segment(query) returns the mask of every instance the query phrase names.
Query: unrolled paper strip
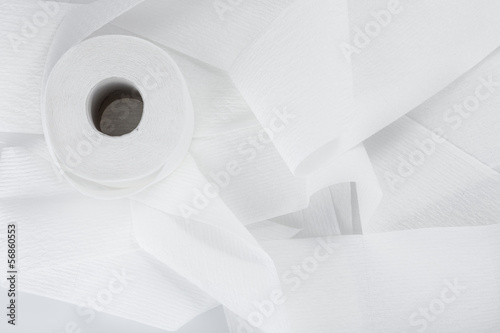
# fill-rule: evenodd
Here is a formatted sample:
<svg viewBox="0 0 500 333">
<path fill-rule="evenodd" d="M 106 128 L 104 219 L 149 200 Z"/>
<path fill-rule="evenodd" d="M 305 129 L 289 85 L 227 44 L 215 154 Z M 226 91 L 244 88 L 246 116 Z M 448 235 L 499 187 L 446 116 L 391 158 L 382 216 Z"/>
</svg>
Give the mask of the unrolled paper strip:
<svg viewBox="0 0 500 333">
<path fill-rule="evenodd" d="M 483 227 L 440 228 L 404 231 L 374 235 L 329 237 L 264 242 L 263 246 L 276 263 L 282 284 L 283 293 L 278 297 L 272 293 L 255 304 L 251 315 L 245 318 L 236 318 L 229 313 L 230 333 L 250 332 L 257 333 L 261 332 L 258 327 L 272 318 L 275 311 L 284 308 L 288 311 L 292 332 L 316 332 L 320 333 L 343 332 L 366 333 L 405 332 L 457 332 L 462 333 L 475 332 L 488 333 L 497 331 L 500 324 L 498 313 L 500 306 L 500 243 L 500 225 Z"/>
<path fill-rule="evenodd" d="M 25 290 L 76 303 L 123 267 L 151 283 L 145 290 L 132 285 L 122 302 L 104 311 L 172 330 L 220 302 L 245 320 L 259 320 L 259 306 L 280 288 L 275 264 L 280 275 L 318 243 L 317 237 L 286 242 L 281 239 L 360 232 L 376 232 L 409 228 L 497 223 L 498 174 L 453 146 L 458 145 L 491 167 L 496 162 L 457 131 L 450 135 L 451 142 L 437 142 L 427 169 L 416 173 L 394 195 L 384 177 L 400 154 L 412 154 L 413 139 L 425 140 L 433 133 L 416 122 L 432 127 L 440 122 L 417 110 L 370 139 L 367 145 L 374 169 L 362 145 L 357 144 L 413 108 L 482 59 L 497 46 L 499 25 L 495 15 L 499 4 L 438 1 L 375 1 L 362 6 L 354 1 L 319 1 L 315 6 L 306 1 L 293 0 L 214 3 L 195 0 L 148 1 L 134 9 L 142 0 L 94 1 L 84 5 L 43 3 L 41 10 L 55 18 L 42 33 L 34 51 L 21 58 L 8 57 L 9 71 L 25 74 L 15 85 L 15 94 L 1 99 L 16 112 L 2 113 L 1 131 L 34 134 L 0 133 L 1 224 L 18 219 L 31 237 L 25 241 Z M 497 328 L 498 268 L 497 246 L 498 227 L 421 231 L 343 239 L 340 251 L 324 249 L 332 259 L 289 298 L 291 303 L 260 324 L 268 332 L 299 330 L 390 331 L 407 328 L 408 303 L 424 301 L 404 284 L 386 284 L 384 279 L 393 278 L 416 281 L 427 297 L 442 282 L 442 288 L 464 281 L 473 295 L 463 297 L 466 305 L 450 311 L 455 320 L 467 312 L 473 320 L 460 322 L 464 331 L 486 332 Z M 101 133 L 92 116 L 93 95 L 112 91 L 108 87 L 127 87 L 140 93 L 127 104 L 145 108 L 136 130 L 117 138 Z M 247 158 L 246 171 L 231 179 L 198 213 L 186 219 L 181 208 L 193 203 L 194 196 L 235 170 L 233 159 L 239 148 Z M 78 195 L 62 181 L 58 167 L 79 191 L 97 198 L 114 198 L 131 194 L 134 216 L 128 214 L 129 199 L 120 199 L 108 204 Z M 98 29 L 116 17 L 122 36 L 102 36 Z M 150 309 L 127 307 L 145 291 L 153 296 Z M 438 332 L 446 331 L 452 321 L 418 323 Z M 55 8 L 66 15 L 48 50 L 51 34 L 59 23 Z M 351 28 L 351 60 L 342 58 Z M 377 176 L 386 195 L 373 216 L 380 198 Z M 449 96 L 435 96 L 429 112 Z M 78 213 L 76 228 L 69 224 L 71 210 Z M 75 291 L 67 282 L 87 278 Z M 457 259 L 463 260 L 476 271 L 466 272 Z M 36 60 L 34 73 L 20 70 Z M 356 45 L 365 34 L 371 47 Z M 42 88 L 42 117 L 39 110 L 38 88 Z M 128 110 L 119 104 L 112 118 Z M 483 304 L 492 304 L 488 311 L 474 312 Z M 417 196 L 427 196 L 422 205 L 414 205 Z M 24 211 L 36 199 L 40 208 Z M 374 37 L 374 22 L 384 30 Z M 56 203 L 64 202 L 67 209 L 55 210 Z M 31 222 L 43 214 L 40 226 Z M 48 147 L 42 137 L 42 118 Z M 48 262 L 54 269 L 43 269 L 42 263 Z M 93 239 L 95 228 L 104 235 Z M 193 118 L 197 122 L 192 145 Z M 106 255 L 100 259 L 98 249 L 105 249 Z M 40 229 L 47 239 L 34 236 Z M 258 138 L 258 147 L 246 140 Z M 314 301 L 319 307 L 303 308 Z M 440 170 L 445 164 L 453 174 Z M 47 53 L 45 72 L 41 62 Z M 491 111 L 485 119 L 497 119 Z M 335 155 L 356 146 L 341 157 Z M 263 251 L 257 241 L 266 241 Z M 171 316 L 160 318 L 163 310 Z M 344 181 L 341 188 L 330 187 Z M 59 232 L 48 235 L 49 228 Z M 418 266 L 423 273 L 412 272 Z"/>
</svg>

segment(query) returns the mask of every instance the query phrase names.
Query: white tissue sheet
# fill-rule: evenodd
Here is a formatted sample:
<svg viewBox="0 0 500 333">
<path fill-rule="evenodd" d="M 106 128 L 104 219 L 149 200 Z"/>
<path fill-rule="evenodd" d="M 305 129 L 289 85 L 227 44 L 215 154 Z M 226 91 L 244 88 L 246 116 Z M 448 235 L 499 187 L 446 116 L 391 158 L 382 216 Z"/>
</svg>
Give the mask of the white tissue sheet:
<svg viewBox="0 0 500 333">
<path fill-rule="evenodd" d="M 426 1 L 414 3 L 407 1 L 375 1 L 368 4 L 352 1 L 323 1 L 312 5 L 308 1 L 234 2 L 229 3 L 217 2 L 211 4 L 200 1 L 168 1 L 152 0 L 140 5 L 113 21 L 119 26 L 212 65 L 227 70 L 262 125 L 267 128 L 274 111 L 285 109 L 298 117 L 298 121 L 276 137 L 275 144 L 293 173 L 306 173 L 322 160 L 349 149 L 421 103 L 479 62 L 498 46 L 500 25 L 494 13 L 498 12 L 500 4 L 485 1 L 479 5 L 464 1 Z M 195 25 L 181 25 L 176 22 L 192 19 Z M 324 120 L 311 126 L 311 118 Z M 248 29 L 250 19 L 255 23 Z M 369 31 L 359 33 L 360 28 Z"/>
<path fill-rule="evenodd" d="M 498 46 L 500 25 L 495 14 L 500 10 L 499 5 L 484 0 L 483 7 L 469 2 L 431 1 L 426 2 L 396 1 L 372 1 L 368 4 L 357 1 L 323 1 L 312 6 L 308 1 L 298 1 L 275 21 L 272 27 L 238 57 L 229 73 L 262 124 L 268 124 L 273 109 L 286 108 L 289 112 L 297 114 L 297 127 L 287 128 L 277 139 L 276 146 L 293 172 L 306 173 L 324 159 L 349 149 L 421 103 L 485 57 Z M 375 20 L 372 13 L 382 11 L 391 17 L 390 21 L 378 33 L 370 32 L 362 49 L 346 59 L 344 50 L 347 46 L 356 47 L 358 41 L 356 32 L 359 28 L 371 30 Z M 322 123 L 311 126 L 312 119 L 323 119 Z M 467 54 L 456 61 L 449 60 L 458 54 Z M 346 71 L 350 59 L 351 72 Z M 327 59 L 318 55 L 329 53 Z M 350 103 L 353 94 L 354 102 Z"/>
<path fill-rule="evenodd" d="M 498 142 L 500 138 L 500 115 L 498 111 L 498 107 L 500 100 L 500 49 L 497 48 L 494 52 L 454 82 L 408 114 L 410 118 L 428 128 L 437 131 L 451 143 L 495 171 L 500 171 L 500 152 L 496 149 L 491 149 L 491 143 Z"/>
<path fill-rule="evenodd" d="M 134 207 L 134 230 L 140 246 L 157 258 L 171 267 L 234 312 L 243 317 L 251 309 L 253 302 L 259 300 L 269 291 L 279 287 L 279 281 L 273 262 L 260 246 L 252 235 L 239 223 L 240 230 L 228 231 L 200 223 L 186 223 L 185 219 L 169 216 L 159 211 L 137 203 Z M 288 332 L 289 328 L 284 311 L 278 310 L 273 318 L 262 327 L 265 332 Z"/>
<path fill-rule="evenodd" d="M 363 232 L 373 232 L 424 227 L 441 226 L 481 225 L 498 223 L 498 202 L 500 187 L 500 175 L 441 138 L 437 145 L 432 141 L 433 133 L 410 119 L 403 118 L 369 140 L 368 147 L 375 147 L 371 156 L 384 193 L 383 200 L 374 215 L 368 222 L 363 224 Z M 418 145 L 423 142 L 427 143 L 425 147 Z"/>
<path fill-rule="evenodd" d="M 349 18 L 351 26 L 350 49 L 354 88 L 354 112 L 350 139 L 346 139 L 345 146 L 350 146 L 349 142 L 362 140 L 422 103 L 478 63 L 499 46 L 499 37 L 500 24 L 496 16 L 500 9 L 500 3 L 486 0 L 473 3 L 469 1 L 420 1 L 394 0 L 388 1 L 378 0 L 366 2 L 349 1 Z"/>
<path fill-rule="evenodd" d="M 229 314 L 230 332 L 260 332 L 253 326 L 273 318 L 273 313 L 278 309 L 287 308 L 292 332 L 358 332 L 362 333 L 395 332 L 495 332 L 500 324 L 499 256 L 500 252 L 498 240 L 500 229 L 498 225 L 489 227 L 439 228 L 395 232 L 376 235 L 328 237 L 264 242 L 263 246 L 275 262 L 282 281 L 284 294 L 278 297 L 270 295 L 256 303 L 252 313 L 243 319 Z"/>
<path fill-rule="evenodd" d="M 499 131 L 500 74 L 499 69 L 500 3 L 489 1 L 390 1 L 220 0 L 176 0 L 2 1 L 0 26 L 6 38 L 0 38 L 0 225 L 16 222 L 19 229 L 20 290 L 76 304 L 83 314 L 100 311 L 174 331 L 196 316 L 220 304 L 225 307 L 230 332 L 496 332 L 500 327 L 500 253 L 499 244 L 500 157 L 495 149 Z M 116 105 L 110 119 L 115 123 L 130 106 L 143 108 L 142 118 L 130 117 L 115 130 L 136 129 L 119 137 L 99 132 L 92 120 L 93 96 L 105 93 L 108 85 L 132 88 L 143 100 L 126 97 L 125 105 Z M 108 294 L 113 298 L 105 304 L 90 304 Z M 119 293 L 110 281 L 124 282 Z"/>
<path fill-rule="evenodd" d="M 40 93 L 46 58 L 52 38 L 68 9 L 67 5 L 53 2 L 36 2 L 28 0 L 4 1 L 0 3 L 1 9 L 0 13 L 1 17 L 0 24 L 1 30 L 5 35 L 0 41 L 1 77 L 5 78 L 9 76 L 10 80 L 1 80 L 0 99 L 0 128 L 0 132 L 33 133 L 43 134 L 40 109 L 41 97 Z M 40 27 L 34 25 L 32 18 L 37 13 L 41 16 L 46 15 L 47 19 L 45 24 Z"/>
<path fill-rule="evenodd" d="M 93 320 L 97 312 L 103 312 L 169 331 L 175 331 L 200 314 L 218 305 L 216 301 L 175 272 L 141 250 L 137 250 L 118 255 L 112 255 L 85 261 L 81 261 L 34 271 L 28 270 L 24 271 L 23 278 L 20 288 L 30 293 L 48 297 L 74 304 L 77 316 L 85 323 Z M 147 299 L 147 306 L 139 300 Z"/>
<path fill-rule="evenodd" d="M 14 146 L 5 145 L 1 150 L 0 154 L 0 198 L 5 199 L 22 198 L 31 197 L 35 198 L 65 193 L 73 191 L 73 188 L 66 183 L 61 175 L 51 161 L 47 151 L 47 159 L 42 158 L 41 156 L 36 154 L 35 150 L 31 150 L 31 146 L 29 142 L 26 145 Z M 31 138 L 28 138 L 31 142 L 36 141 L 45 148 L 45 143 L 42 135 L 35 135 Z M 27 135 L 22 136 L 27 137 Z"/>
<path fill-rule="evenodd" d="M 363 232 L 374 232 L 437 226 L 447 226 L 484 225 L 498 223 L 500 186 L 500 175 L 497 167 L 500 161 L 496 149 L 488 149 L 493 143 L 498 141 L 498 129 L 500 118 L 497 107 L 500 96 L 500 80 L 498 51 L 494 51 L 490 56 L 436 95 L 415 109 L 406 116 L 376 134 L 365 143 L 384 195 L 379 208 L 371 220 L 363 225 Z"/>
<path fill-rule="evenodd" d="M 133 230 L 131 209 L 129 199 L 109 201 L 97 200 L 85 197 L 73 190 L 72 193 L 56 196 L 48 196 L 43 198 L 3 199 L 0 203 L 0 224 L 5 231 L 9 223 L 16 222 L 23 232 L 17 244 L 20 249 L 17 259 L 22 277 L 19 283 L 19 288 L 24 291 L 65 301 L 77 305 L 79 313 L 102 311 L 166 329 L 175 330 L 199 314 L 215 306 L 217 302 L 183 278 L 179 274 L 153 258 L 138 246 Z M 120 276 L 124 281 L 109 287 L 111 278 Z M 138 299 L 147 297 L 149 306 L 145 307 Z M 1 269 L 7 271 L 6 262 L 2 262 Z M 2 242 L 6 242 L 6 235 L 2 232 L 1 237 Z M 114 298 L 110 300 L 109 291 Z M 1 282 L 5 287 L 6 281 Z"/>
</svg>

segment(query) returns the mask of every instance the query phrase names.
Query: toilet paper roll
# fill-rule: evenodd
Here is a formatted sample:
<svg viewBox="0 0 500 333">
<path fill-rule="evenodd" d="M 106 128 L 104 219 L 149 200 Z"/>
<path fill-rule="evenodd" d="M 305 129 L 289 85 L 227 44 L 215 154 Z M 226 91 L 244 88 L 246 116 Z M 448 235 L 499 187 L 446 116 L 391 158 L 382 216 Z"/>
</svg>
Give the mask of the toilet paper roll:
<svg viewBox="0 0 500 333">
<path fill-rule="evenodd" d="M 45 100 L 43 113 L 44 129 L 49 148 L 54 160 L 69 181 L 85 194 L 101 198 L 118 197 L 134 193 L 163 178 L 174 170 L 184 158 L 190 144 L 194 126 L 192 105 L 184 79 L 176 64 L 166 52 L 152 43 L 135 37 L 115 35 L 94 37 L 78 44 L 64 54 L 51 71 L 45 90 Z M 127 134 L 123 127 L 118 128 L 117 120 L 127 123 L 133 122 L 138 126 Z"/>
</svg>

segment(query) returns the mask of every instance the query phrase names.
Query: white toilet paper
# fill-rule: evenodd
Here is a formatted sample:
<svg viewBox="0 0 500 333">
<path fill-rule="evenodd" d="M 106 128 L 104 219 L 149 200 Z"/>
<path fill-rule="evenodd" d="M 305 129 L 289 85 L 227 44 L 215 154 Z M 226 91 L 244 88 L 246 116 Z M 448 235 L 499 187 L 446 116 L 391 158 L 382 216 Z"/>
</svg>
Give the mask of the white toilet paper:
<svg viewBox="0 0 500 333">
<path fill-rule="evenodd" d="M 284 307 L 288 312 L 291 329 L 293 333 L 316 332 L 320 333 L 343 332 L 368 333 L 396 332 L 400 333 L 431 332 L 435 333 L 452 332 L 462 333 L 475 332 L 488 333 L 497 332 L 500 325 L 499 308 L 500 246 L 498 242 L 500 225 L 483 227 L 439 228 L 394 232 L 374 235 L 329 237 L 263 242 L 263 247 L 273 259 L 278 269 L 284 294 L 279 300 L 268 298 L 261 301 L 259 311 L 264 316 Z M 229 313 L 230 333 L 246 332 L 261 333 L 252 323 Z"/>
<path fill-rule="evenodd" d="M 335 159 L 335 155 L 352 147 L 422 102 L 483 58 L 497 45 L 499 26 L 495 13 L 499 5 L 486 0 L 479 5 L 462 1 L 388 2 L 399 9 L 386 29 L 348 63 L 338 46 L 349 39 L 349 25 L 362 27 L 387 8 L 387 2 L 318 1 L 315 5 L 304 0 L 248 1 L 150 0 L 120 17 L 142 0 L 65 0 L 59 4 L 66 17 L 52 39 L 60 18 L 55 18 L 33 43 L 27 57 L 6 57 L 5 75 L 26 74 L 2 89 L 6 112 L 0 113 L 0 131 L 32 134 L 0 133 L 0 223 L 16 218 L 24 233 L 23 290 L 76 303 L 107 282 L 111 269 L 129 268 L 145 286 L 135 284 L 103 311 L 171 330 L 219 302 L 246 320 L 279 284 L 279 274 L 293 265 L 317 243 L 312 237 L 360 232 L 360 216 L 367 233 L 409 228 L 496 223 L 499 176 L 445 142 L 429 160 L 429 168 L 412 176 L 395 194 L 389 192 L 382 172 L 397 166 L 399 154 L 412 154 L 412 140 L 433 134 L 406 117 L 368 141 L 375 173 L 362 144 Z M 461 322 L 462 330 L 486 332 L 499 326 L 492 298 L 498 295 L 491 279 L 497 276 L 497 256 L 489 258 L 499 227 L 424 231 L 365 237 L 347 237 L 342 248 L 291 298 L 292 306 L 278 311 L 261 326 L 268 332 L 289 332 L 287 318 L 298 331 L 392 331 L 406 328 L 407 310 L 424 298 L 413 297 L 412 282 L 428 293 L 448 273 L 469 279 L 474 295 L 452 317 L 456 319 L 484 304 L 493 306 L 483 314 L 486 324 Z M 484 148 L 494 135 L 484 135 L 480 143 L 467 140 L 480 126 L 463 127 L 449 135 L 450 141 L 491 166 L 495 161 Z M 213 193 L 214 174 L 221 174 L 236 157 L 247 157 L 241 172 L 227 180 L 219 193 Z M 68 193 L 73 191 L 49 162 L 53 158 L 67 179 L 83 193 L 100 199 L 131 195 L 135 214 L 130 217 L 128 200 L 105 202 Z M 142 117 L 134 112 L 135 125 L 120 132 L 106 131 L 106 118 L 112 122 L 142 106 Z M 101 104 L 93 99 L 124 88 L 128 90 L 120 101 L 101 101 L 114 108 L 96 122 Z M 115 18 L 122 31 L 143 36 L 100 36 L 99 28 Z M 276 128 L 277 111 L 282 121 L 293 120 L 272 140 L 264 129 Z M 381 209 L 369 220 L 380 199 L 376 175 L 385 193 Z M 190 205 L 200 212 L 185 220 L 180 208 Z M 425 124 L 440 124 L 421 113 L 411 117 Z M 266 243 L 264 252 L 257 241 L 286 239 L 291 237 L 307 239 Z M 212 196 L 200 208 L 200 188 Z M 452 256 L 467 260 L 467 266 L 449 264 Z M 152 297 L 147 308 L 135 303 L 146 295 Z M 425 275 L 413 274 L 413 266 L 432 271 Z M 39 87 L 43 92 L 43 115 L 39 114 Z M 448 321 L 428 331 L 448 331 Z M 492 112 L 480 122 L 497 120 Z M 451 96 L 436 96 L 445 105 Z M 42 136 L 42 117 L 48 149 Z M 334 191 L 327 186 L 344 183 Z M 63 2 L 89 4 L 64 6 Z M 48 53 L 44 77 L 42 68 Z M 71 282 L 80 281 L 76 290 Z"/>
<path fill-rule="evenodd" d="M 98 197 L 113 197 L 133 193 L 166 176 L 178 166 L 184 157 L 190 144 L 193 130 L 193 114 L 191 102 L 183 77 L 173 60 L 161 49 L 148 41 L 128 36 L 101 36 L 84 41 L 65 53 L 51 72 L 47 83 L 43 116 L 47 142 L 55 161 L 68 178 L 80 191 Z M 114 107 L 121 118 L 134 117 L 135 109 L 143 105 L 142 117 L 137 127 L 132 132 L 119 136 L 110 136 L 97 130 L 107 119 L 96 121 L 99 106 L 106 102 L 106 96 L 118 91 L 136 98 L 122 98 L 107 107 Z M 108 128 L 114 126 L 110 120 Z"/>
</svg>

